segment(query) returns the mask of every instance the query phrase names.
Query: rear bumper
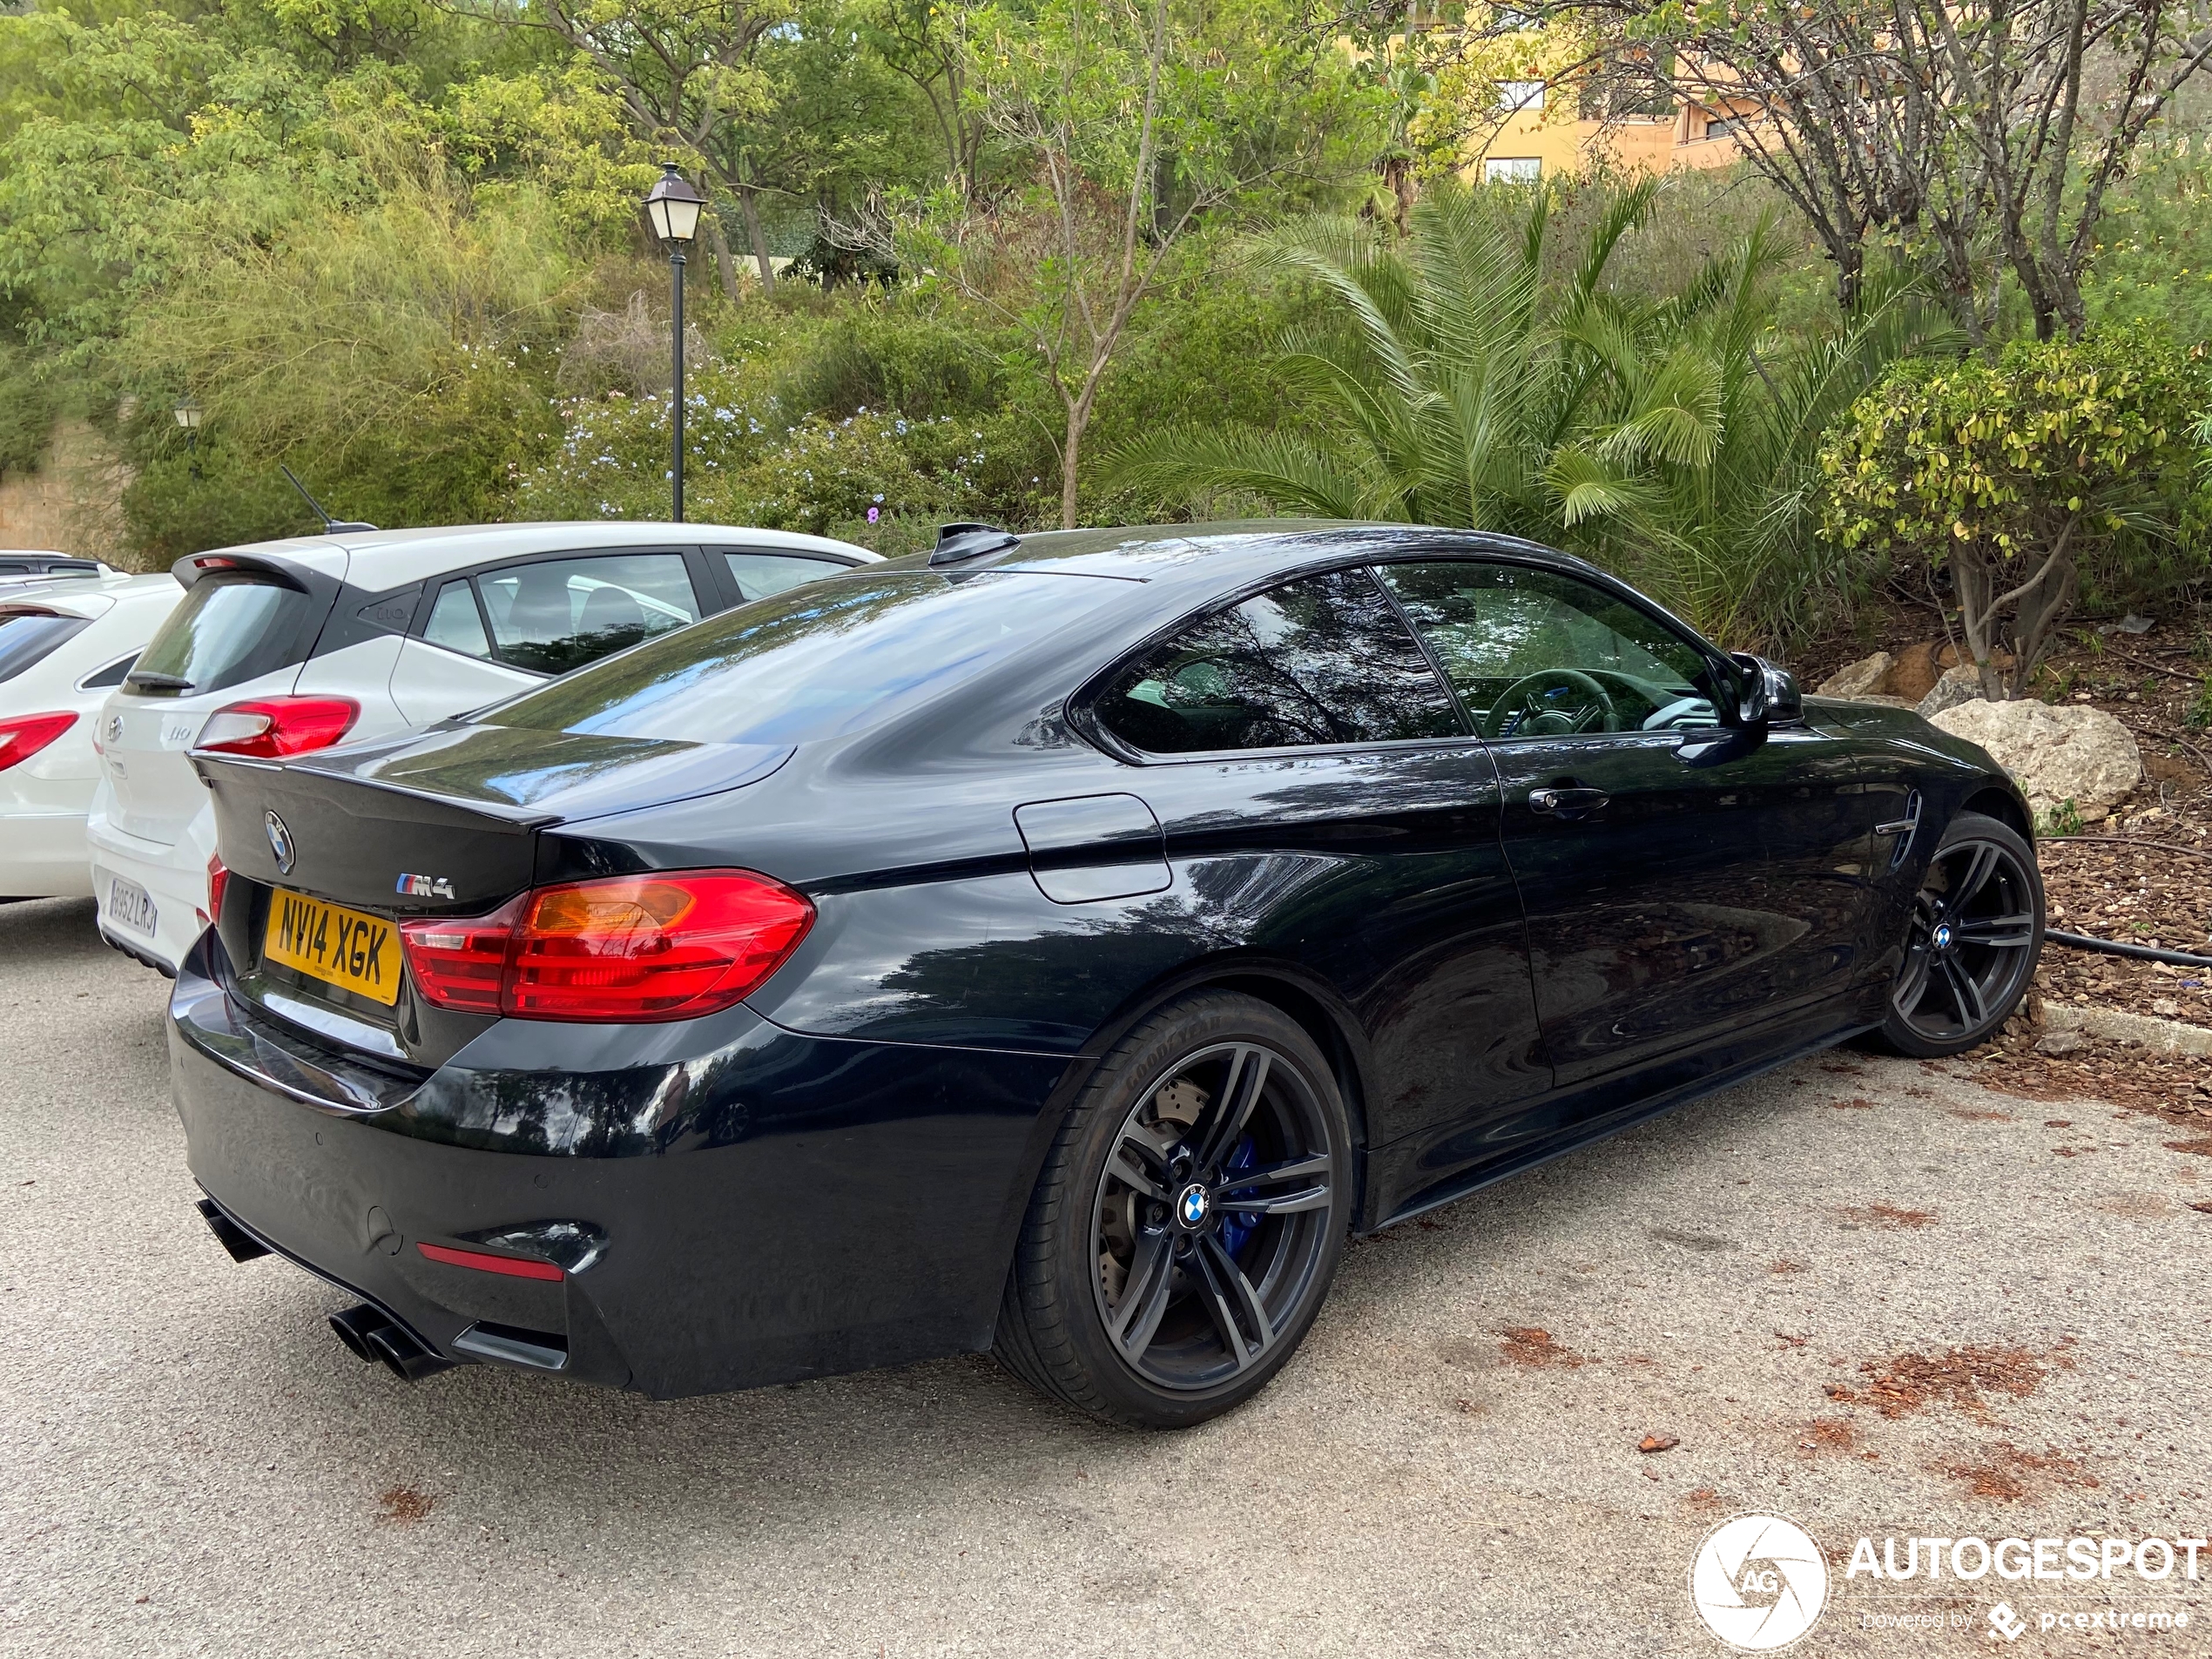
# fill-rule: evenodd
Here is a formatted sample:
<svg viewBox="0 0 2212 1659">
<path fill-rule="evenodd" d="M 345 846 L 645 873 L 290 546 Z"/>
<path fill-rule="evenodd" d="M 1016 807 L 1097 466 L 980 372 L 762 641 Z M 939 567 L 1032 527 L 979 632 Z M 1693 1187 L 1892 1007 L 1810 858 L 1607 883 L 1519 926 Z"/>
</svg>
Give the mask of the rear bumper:
<svg viewBox="0 0 2212 1659">
<path fill-rule="evenodd" d="M 454 1345 L 475 1326 L 557 1340 L 569 1377 L 667 1398 L 894 1364 L 988 1345 L 1020 1215 L 1049 1136 L 1045 1109 L 1069 1069 L 1064 1058 L 799 1038 L 740 1008 L 684 1026 L 595 1028 L 505 1021 L 427 1077 L 362 1065 L 228 995 L 219 936 L 209 934 L 187 954 L 172 1000 L 170 1028 L 174 1088 L 192 1175 L 224 1213 L 280 1254 L 386 1311 L 435 1352 L 459 1361 L 484 1344 Z M 431 1259 L 421 1244 L 553 1262 L 559 1279 L 511 1277 Z"/>
<path fill-rule="evenodd" d="M 214 853 L 212 813 L 201 812 L 177 843 L 165 845 L 129 834 L 96 809 L 84 826 L 92 894 L 99 907 L 98 928 L 119 950 L 173 974 L 203 927 L 208 861 Z M 157 909 L 157 926 L 152 935 L 111 915 L 112 880 L 118 875 L 139 885 L 152 896 Z"/>
</svg>

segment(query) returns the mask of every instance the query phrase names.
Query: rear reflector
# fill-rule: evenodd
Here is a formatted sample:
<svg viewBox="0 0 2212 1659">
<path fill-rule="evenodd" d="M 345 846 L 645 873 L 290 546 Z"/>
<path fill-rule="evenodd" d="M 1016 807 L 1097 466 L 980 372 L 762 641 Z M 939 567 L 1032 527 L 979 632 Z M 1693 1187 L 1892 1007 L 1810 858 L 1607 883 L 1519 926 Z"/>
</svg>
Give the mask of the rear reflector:
<svg viewBox="0 0 2212 1659">
<path fill-rule="evenodd" d="M 502 1256 L 418 1242 L 417 1249 L 425 1258 L 442 1264 L 512 1277 L 557 1282 L 564 1278 L 563 1270 L 552 1263 Z"/>
<path fill-rule="evenodd" d="M 0 720 L 0 771 L 5 770 L 33 756 L 68 731 L 78 717 L 73 712 L 56 712 Z"/>
<path fill-rule="evenodd" d="M 196 746 L 203 750 L 259 759 L 276 759 L 320 749 L 338 742 L 359 716 L 360 707 L 354 700 L 344 697 L 287 696 L 248 700 L 231 705 L 212 715 L 201 730 Z"/>
<path fill-rule="evenodd" d="M 484 918 L 403 921 L 400 929 L 419 995 L 434 1005 L 463 1011 L 547 1020 L 619 1022 L 685 1020 L 732 1007 L 765 982 L 799 944 L 815 915 L 806 897 L 766 877 L 744 871 L 705 871 L 617 877 L 536 889 Z"/>
</svg>

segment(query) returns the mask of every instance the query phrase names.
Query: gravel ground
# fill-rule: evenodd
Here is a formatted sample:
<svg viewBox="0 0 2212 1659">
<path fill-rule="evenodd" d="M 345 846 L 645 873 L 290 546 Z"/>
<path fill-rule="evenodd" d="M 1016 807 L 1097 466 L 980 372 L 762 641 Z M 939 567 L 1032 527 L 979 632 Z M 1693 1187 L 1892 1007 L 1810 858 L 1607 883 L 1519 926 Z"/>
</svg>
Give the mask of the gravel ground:
<svg viewBox="0 0 2212 1659">
<path fill-rule="evenodd" d="M 2206 1535 L 2212 1508 L 2212 1316 L 2202 1296 L 2212 1157 L 2169 1149 L 2174 1126 L 2097 1104 L 2053 1105 L 1986 1093 L 1946 1069 L 1844 1052 L 1780 1072 L 1353 1248 L 1307 1348 L 1267 1394 L 1227 1420 L 1172 1438 L 1112 1432 L 1060 1413 L 979 1359 L 665 1405 L 473 1367 L 409 1388 L 351 1359 L 321 1326 L 337 1296 L 278 1260 L 233 1266 L 199 1222 L 165 1085 L 161 982 L 98 945 L 84 904 L 0 907 L 0 1001 L 10 1037 L 0 1093 L 0 1644 L 10 1655 L 833 1654 L 1722 1654 L 1689 1603 L 1688 1563 L 1709 1528 L 1741 1509 L 1794 1515 L 1834 1561 L 1829 1610 L 1799 1654 L 1985 1653 L 1988 1608 L 2003 1595 L 2031 1627 L 2008 1651 L 2212 1652 L 2212 1556 L 2201 1582 L 1878 1584 L 1842 1574 L 1858 1536 Z M 2161 1636 L 2041 1634 L 2040 1613 L 2188 1609 L 2192 1627 Z M 1959 1628 L 1903 1634 L 1865 1622 L 1897 1611 L 1958 1613 Z"/>
</svg>

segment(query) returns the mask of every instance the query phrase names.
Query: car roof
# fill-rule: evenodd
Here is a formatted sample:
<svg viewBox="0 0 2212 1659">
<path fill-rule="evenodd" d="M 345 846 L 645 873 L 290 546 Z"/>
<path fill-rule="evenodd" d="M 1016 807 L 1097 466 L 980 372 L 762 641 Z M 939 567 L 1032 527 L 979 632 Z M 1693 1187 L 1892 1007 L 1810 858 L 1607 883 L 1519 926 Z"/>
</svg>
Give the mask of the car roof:
<svg viewBox="0 0 2212 1659">
<path fill-rule="evenodd" d="M 88 618 L 101 616 L 119 603 L 136 603 L 148 596 L 165 592 L 172 604 L 182 590 L 176 578 L 165 572 L 145 576 L 117 572 L 104 577 L 79 576 L 51 578 L 30 585 L 0 587 L 0 608 L 17 609 L 29 607 Z"/>
<path fill-rule="evenodd" d="M 734 543 L 768 551 L 830 553 L 864 563 L 876 563 L 881 556 L 859 545 L 828 537 L 765 529 L 687 523 L 586 520 L 361 531 L 300 536 L 208 550 L 190 559 L 226 555 L 273 561 L 314 571 L 367 590 L 396 588 L 490 560 L 561 552 Z M 179 577 L 187 577 L 187 561 L 179 561 Z"/>
<path fill-rule="evenodd" d="M 1028 570 L 1151 581 L 1200 575 L 1208 581 L 1267 572 L 1343 556 L 1379 557 L 1438 551 L 1507 556 L 1583 575 L 1604 575 L 1583 559 L 1523 538 L 1460 528 L 1307 519 L 1274 519 L 1052 531 L 1022 536 L 1015 547 L 954 566 L 950 570 Z"/>
</svg>

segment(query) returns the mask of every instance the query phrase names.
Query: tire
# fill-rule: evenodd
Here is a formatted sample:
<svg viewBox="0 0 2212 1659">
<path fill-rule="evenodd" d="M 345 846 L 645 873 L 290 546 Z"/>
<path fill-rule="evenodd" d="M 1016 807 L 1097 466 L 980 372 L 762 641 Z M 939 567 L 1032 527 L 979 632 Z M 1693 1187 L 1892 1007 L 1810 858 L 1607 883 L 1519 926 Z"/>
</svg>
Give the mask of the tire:
<svg viewBox="0 0 2212 1659">
<path fill-rule="evenodd" d="M 2008 1019 L 2032 982 L 2046 926 L 2044 893 L 2033 849 L 2018 833 L 2000 820 L 1974 813 L 1960 813 L 1947 825 L 1926 867 L 1908 921 L 1904 959 L 1893 984 L 1879 1040 L 1894 1052 L 1912 1057 L 1933 1058 L 1964 1053 L 1987 1040 Z"/>
<path fill-rule="evenodd" d="M 1192 994 L 1149 1015 L 1112 1049 L 1084 1087 L 1049 1150 L 1024 1218 L 998 1320 L 993 1351 L 1014 1375 L 1076 1409 L 1126 1426 L 1192 1426 L 1227 1412 L 1260 1391 L 1291 1358 L 1319 1311 L 1343 1252 L 1353 1204 L 1352 1139 L 1346 1110 L 1328 1062 L 1305 1031 L 1278 1008 L 1247 995 L 1217 991 Z"/>
</svg>

